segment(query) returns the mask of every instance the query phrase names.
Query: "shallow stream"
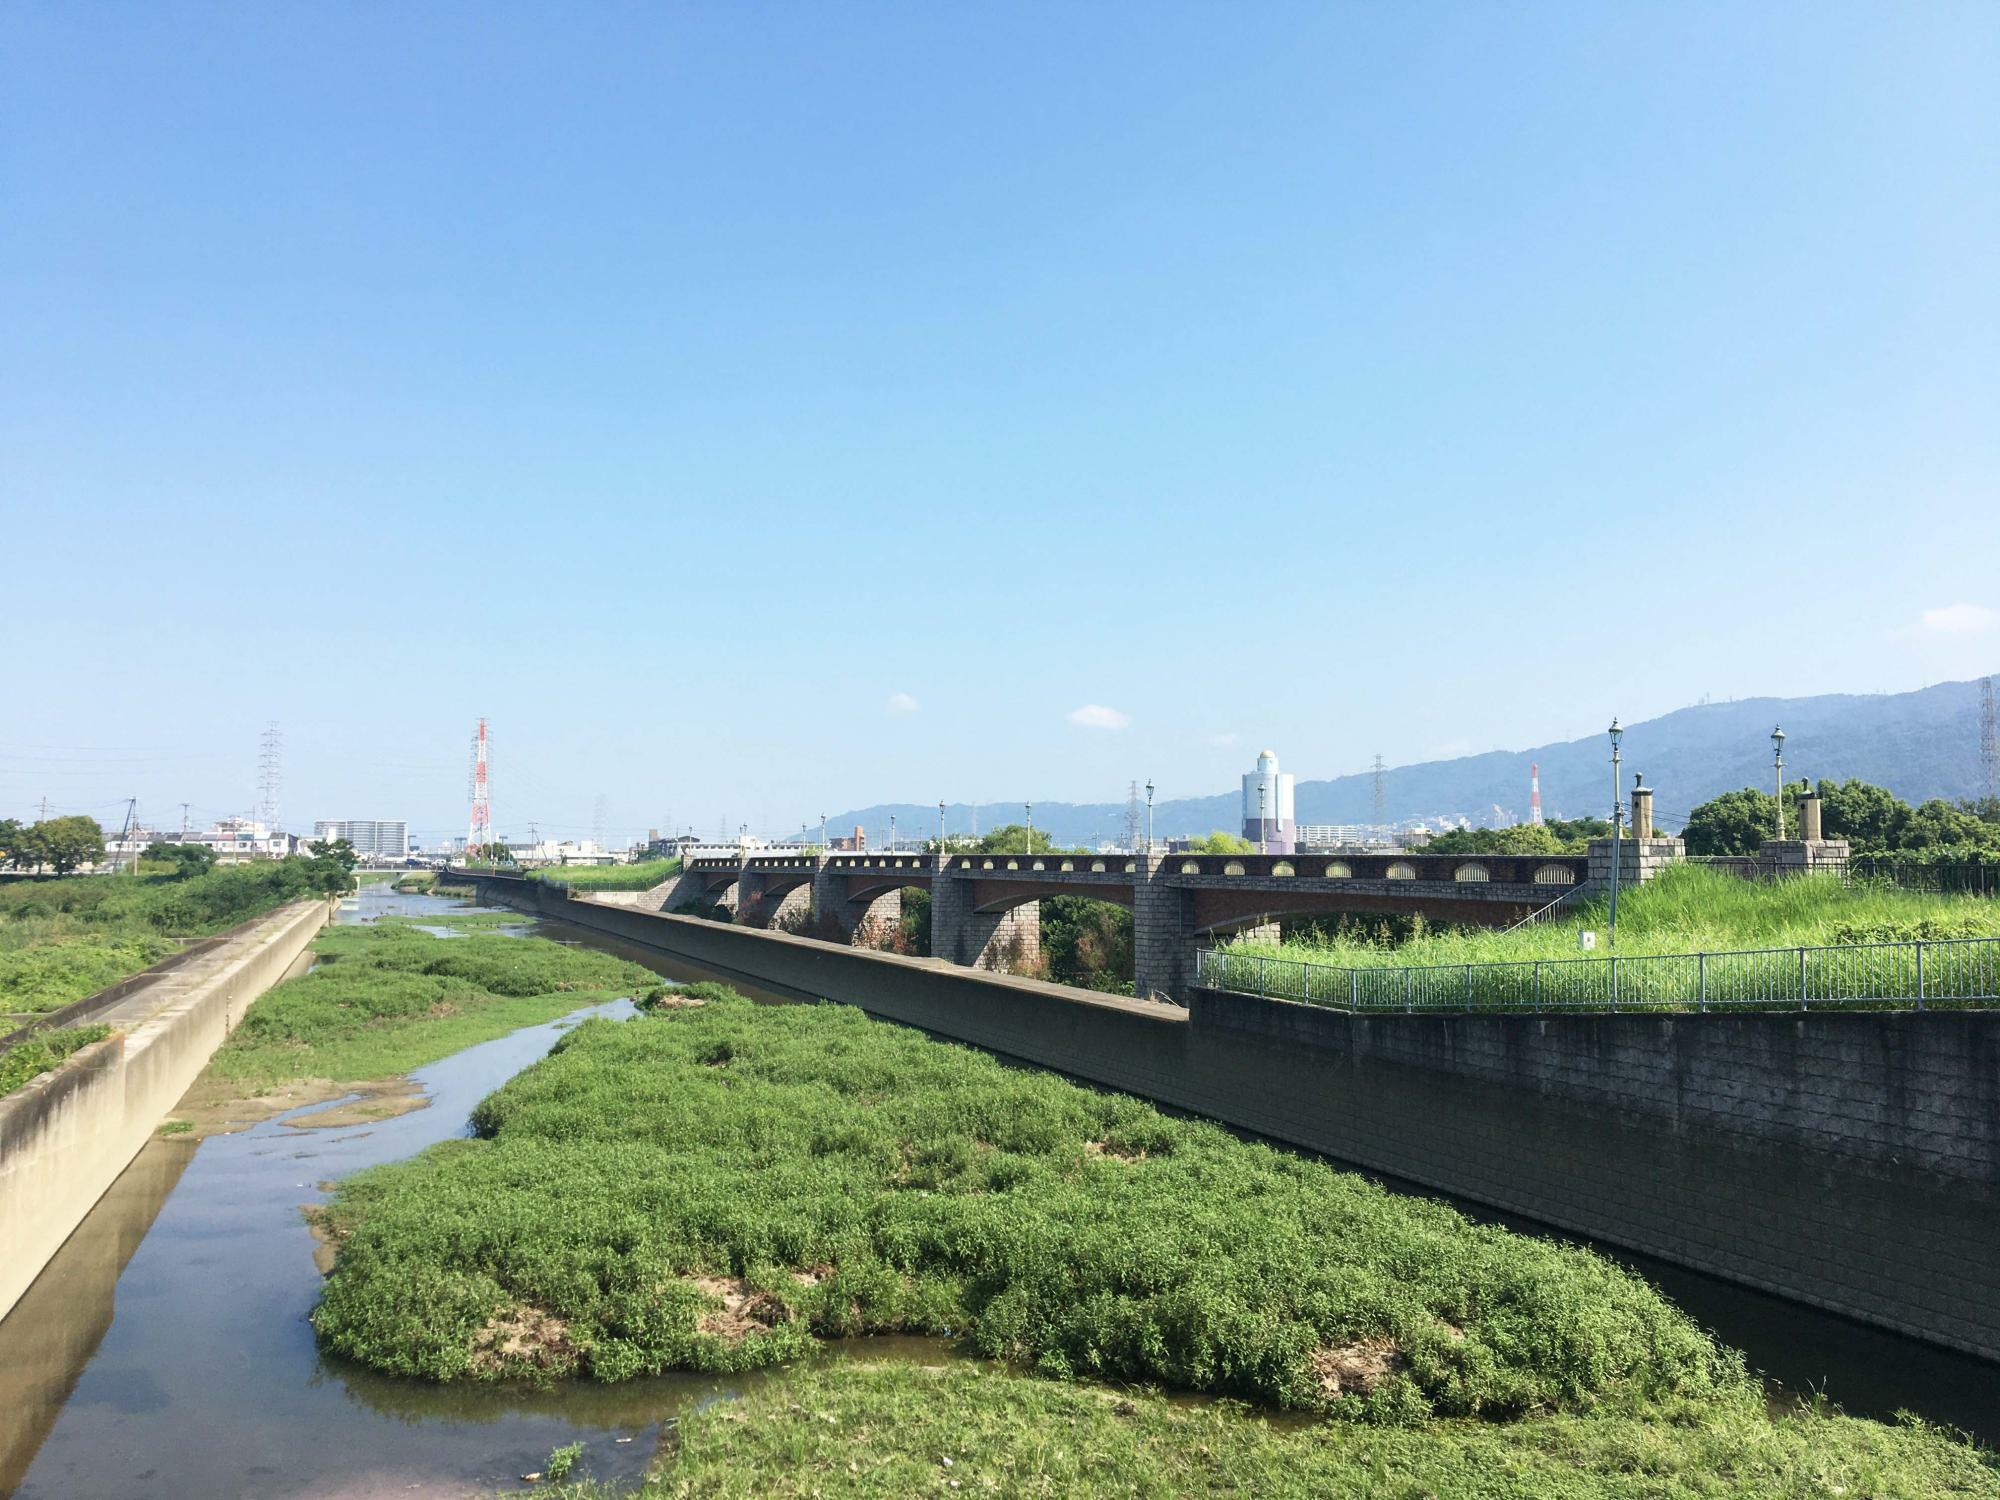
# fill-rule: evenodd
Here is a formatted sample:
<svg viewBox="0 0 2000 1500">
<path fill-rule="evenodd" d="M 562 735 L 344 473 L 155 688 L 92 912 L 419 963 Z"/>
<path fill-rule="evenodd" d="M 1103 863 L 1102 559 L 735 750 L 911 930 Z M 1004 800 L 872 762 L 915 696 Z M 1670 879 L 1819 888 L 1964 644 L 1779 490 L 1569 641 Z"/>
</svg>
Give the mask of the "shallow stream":
<svg viewBox="0 0 2000 1500">
<path fill-rule="evenodd" d="M 147 1145 L 0 1327 L 0 1499 L 226 1496 L 353 1500 L 375 1496 L 458 1496 L 522 1489 L 520 1475 L 544 1469 L 552 1448 L 582 1440 L 589 1469 L 600 1479 L 639 1474 L 670 1437 L 676 1413 L 746 1386 L 745 1377 L 674 1376 L 614 1385 L 438 1385 L 396 1380 L 320 1355 L 307 1320 L 321 1282 L 301 1206 L 326 1200 L 321 1183 L 465 1133 L 473 1104 L 545 1053 L 563 1031 L 588 1015 L 629 1016 L 631 1004 L 620 1000 L 467 1049 L 415 1073 L 429 1107 L 362 1126 L 300 1131 L 283 1116 L 196 1143 L 162 1137 Z M 1634 1263 L 1772 1378 L 1774 1394 L 1819 1389 L 1857 1414 L 1889 1417 L 1899 1406 L 2000 1442 L 2000 1369 L 1664 1265 Z M 342 923 L 477 911 L 452 898 L 398 893 L 374 883 L 342 907 Z M 614 952 L 681 979 L 701 976 L 653 955 L 575 929 L 539 924 L 534 931 Z M 836 1353 L 899 1354 L 935 1361 L 944 1350 L 933 1340 L 864 1340 Z"/>
</svg>

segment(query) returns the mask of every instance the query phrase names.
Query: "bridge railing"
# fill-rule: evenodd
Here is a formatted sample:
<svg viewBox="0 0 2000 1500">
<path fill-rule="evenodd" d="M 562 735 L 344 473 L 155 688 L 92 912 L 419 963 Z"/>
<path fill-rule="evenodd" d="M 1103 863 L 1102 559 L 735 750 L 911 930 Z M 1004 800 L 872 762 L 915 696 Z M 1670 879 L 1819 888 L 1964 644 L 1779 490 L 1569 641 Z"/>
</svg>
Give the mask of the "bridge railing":
<svg viewBox="0 0 2000 1500">
<path fill-rule="evenodd" d="M 1304 1002 L 1357 1013 L 1504 1011 L 1535 1012 L 1702 1012 L 1737 1009 L 1976 1009 L 2000 1006 L 2000 939 L 1965 939 L 1621 957 L 1429 966 L 1351 968 L 1212 948 L 1197 953 L 1198 987 Z"/>
</svg>

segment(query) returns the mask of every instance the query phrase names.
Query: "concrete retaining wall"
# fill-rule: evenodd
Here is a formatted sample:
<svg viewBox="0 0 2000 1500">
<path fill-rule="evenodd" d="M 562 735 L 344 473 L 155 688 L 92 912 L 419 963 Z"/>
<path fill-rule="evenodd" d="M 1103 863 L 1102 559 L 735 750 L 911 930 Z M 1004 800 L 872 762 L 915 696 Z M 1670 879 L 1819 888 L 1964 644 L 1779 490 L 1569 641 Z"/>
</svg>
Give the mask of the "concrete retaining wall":
<svg viewBox="0 0 2000 1500">
<path fill-rule="evenodd" d="M 114 1027 L 113 1035 L 75 1054 L 65 1065 L 0 1100 L 0 1318 L 7 1313 L 181 1097 L 254 999 L 286 973 L 330 916 L 330 902 L 314 900 L 289 904 L 225 945 L 133 992 L 99 1019 Z"/>
<path fill-rule="evenodd" d="M 541 898 L 494 881 L 490 894 L 781 994 L 834 1000 L 1530 1218 L 1993 1360 L 2000 1356 L 2000 1013 L 1782 1013 L 1671 1016 L 1352 1016 L 1292 1003 L 1196 991 L 1188 1010 L 721 924 Z"/>
</svg>

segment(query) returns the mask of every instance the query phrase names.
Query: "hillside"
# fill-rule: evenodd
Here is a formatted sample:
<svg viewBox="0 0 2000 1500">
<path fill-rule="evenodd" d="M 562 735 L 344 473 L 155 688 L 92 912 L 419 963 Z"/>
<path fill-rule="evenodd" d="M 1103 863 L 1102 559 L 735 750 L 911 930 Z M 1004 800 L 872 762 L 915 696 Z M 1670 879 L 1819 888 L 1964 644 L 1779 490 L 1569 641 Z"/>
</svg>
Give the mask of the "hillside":
<svg viewBox="0 0 2000 1500">
<path fill-rule="evenodd" d="M 1638 770 L 1657 790 L 1660 822 L 1675 826 L 1689 809 L 1721 792 L 1748 784 L 1767 786 L 1771 774 L 1769 732 L 1775 723 L 1785 728 L 1787 777 L 1858 778 L 1887 787 L 1912 804 L 1934 797 L 1972 797 L 1981 791 L 1978 749 L 1979 683 L 1955 681 L 1908 693 L 1749 699 L 1693 706 L 1629 726 L 1623 746 L 1627 776 Z M 1552 816 L 1601 815 L 1610 797 L 1608 747 L 1601 736 L 1393 768 L 1385 773 L 1386 810 L 1391 820 L 1459 813 L 1477 823 L 1491 822 L 1494 805 L 1524 818 L 1530 763 L 1539 763 L 1545 810 Z M 1373 778 L 1360 774 L 1297 783 L 1297 815 L 1303 823 L 1358 823 L 1373 819 Z M 1061 842 L 1083 844 L 1122 836 L 1126 811 L 1123 801 L 1077 804 L 1036 800 L 1035 823 Z M 1232 789 L 1213 796 L 1158 803 L 1154 829 L 1163 838 L 1238 826 L 1238 794 Z M 836 834 L 859 824 L 878 842 L 894 813 L 901 833 L 921 838 L 936 830 L 935 803 L 878 805 L 829 816 L 828 826 Z M 978 827 L 1021 821 L 1020 802 L 981 805 Z M 1311 767 L 1312 746 L 1276 746 L 1289 768 Z M 969 827 L 973 810 L 961 803 L 947 809 L 947 825 L 954 834 Z"/>
</svg>

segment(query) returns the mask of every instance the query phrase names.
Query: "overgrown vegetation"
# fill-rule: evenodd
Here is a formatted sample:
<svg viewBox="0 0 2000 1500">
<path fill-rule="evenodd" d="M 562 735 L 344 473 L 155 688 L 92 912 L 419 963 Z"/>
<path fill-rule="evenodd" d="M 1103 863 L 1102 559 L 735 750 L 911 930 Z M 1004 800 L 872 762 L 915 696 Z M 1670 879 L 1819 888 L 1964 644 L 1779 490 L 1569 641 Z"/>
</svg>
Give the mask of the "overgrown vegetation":
<svg viewBox="0 0 2000 1500">
<path fill-rule="evenodd" d="M 395 1373 L 435 1379 L 536 1374 L 622 1379 L 673 1368 L 730 1370 L 786 1361 L 824 1339 L 897 1329 L 955 1336 L 975 1351 L 1050 1373 L 1134 1380 L 1386 1421 L 1449 1414 L 1501 1417 L 1655 1399 L 1732 1400 L 1745 1381 L 1736 1361 L 1637 1277 L 1588 1252 L 1470 1224 L 1455 1212 L 1116 1095 L 1102 1094 L 837 1007 L 759 1007 L 711 986 L 705 1004 L 623 1024 L 587 1023 L 475 1111 L 478 1136 L 347 1180 L 328 1216 L 341 1250 L 314 1322 L 327 1348 Z"/>
<path fill-rule="evenodd" d="M 82 998 L 175 952 L 182 940 L 209 935 L 295 899 L 347 890 L 352 879 L 336 859 L 293 858 L 280 861 L 226 867 L 187 877 L 88 876 L 0 883 L 0 1012 L 41 1014 Z"/>
<path fill-rule="evenodd" d="M 100 1024 L 43 1031 L 0 1056 L 0 1096 L 5 1096 L 34 1078 L 55 1068 L 77 1051 L 109 1035 L 110 1027 Z"/>
<path fill-rule="evenodd" d="M 528 878 L 564 884 L 580 891 L 641 891 L 650 889 L 680 872 L 682 862 L 677 858 L 667 858 L 623 865 L 597 866 L 573 865 L 547 867 L 525 871 Z"/>
<path fill-rule="evenodd" d="M 481 934 L 442 939 L 398 922 L 330 927 L 314 943 L 323 963 L 311 973 L 274 988 L 258 999 L 210 1064 L 210 1075 L 259 1085 L 307 1077 L 347 1081 L 395 1076 L 470 1045 L 653 985 L 656 977 L 640 966 L 599 953 L 542 939 Z"/>
<path fill-rule="evenodd" d="M 1673 1402 L 1645 1412 L 1550 1416 L 1509 1424 L 1444 1421 L 1409 1427 L 1275 1424 L 1232 1403 L 1174 1404 L 1151 1392 L 1056 1384 L 960 1362 L 942 1368 L 841 1360 L 799 1370 L 758 1386 L 737 1401 L 708 1403 L 681 1416 L 676 1450 L 638 1494 L 742 1500 L 961 1493 L 1038 1497 L 1182 1496 L 1312 1500 L 1338 1496 L 1409 1500 L 1710 1500 L 1730 1495 L 1775 1500 L 1919 1500 L 2000 1494 L 1991 1456 L 1919 1423 L 1891 1426 L 1815 1409 L 1771 1418 L 1750 1389 L 1699 1405 Z M 549 1491 L 560 1500 L 606 1500 L 630 1490 L 585 1481 Z"/>
<path fill-rule="evenodd" d="M 1988 798 L 1954 802 L 1933 798 L 1914 808 L 1884 788 L 1853 778 L 1819 783 L 1824 837 L 1849 841 L 1856 854 L 1897 854 L 1906 859 L 1952 861 L 2000 855 L 2000 803 Z M 1775 836 L 1779 801 L 1773 793 L 1748 786 L 1712 799 L 1691 811 L 1683 832 L 1690 855 L 1755 854 L 1764 840 Z M 1798 805 L 1803 783 L 1789 783 L 1784 789 L 1785 826 L 1793 838 L 1800 827 Z"/>
<path fill-rule="evenodd" d="M 1866 884 L 1848 886 L 1832 875 L 1759 882 L 1693 865 L 1680 865 L 1620 895 L 1617 951 L 1620 956 L 1951 938 L 2000 936 L 2000 904 L 1988 899 L 1914 892 Z M 1245 942 L 1231 950 L 1353 968 L 1478 964 L 1578 958 L 1577 930 L 1604 930 L 1608 919 L 1607 901 L 1599 896 L 1564 912 L 1562 921 L 1503 931 L 1481 928 L 1431 929 L 1418 919 L 1351 918 L 1343 924 L 1289 924 L 1281 945 Z"/>
</svg>

